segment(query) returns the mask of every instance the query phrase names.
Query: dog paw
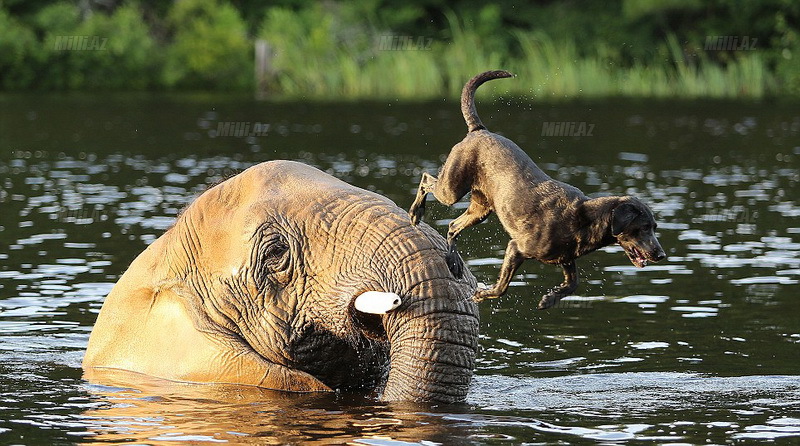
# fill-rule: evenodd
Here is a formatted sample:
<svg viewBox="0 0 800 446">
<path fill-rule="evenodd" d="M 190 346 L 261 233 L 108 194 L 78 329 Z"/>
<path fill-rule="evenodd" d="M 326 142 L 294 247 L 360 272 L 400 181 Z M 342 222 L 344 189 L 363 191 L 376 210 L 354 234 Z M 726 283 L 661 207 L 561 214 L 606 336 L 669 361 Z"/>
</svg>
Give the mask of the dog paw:
<svg viewBox="0 0 800 446">
<path fill-rule="evenodd" d="M 414 226 L 416 226 L 419 222 L 419 218 L 412 209 L 408 213 L 410 220 L 411 224 Z"/>
<path fill-rule="evenodd" d="M 500 297 L 491 289 L 484 288 L 482 289 L 478 288 L 472 298 L 474 302 L 479 303 L 486 299 L 490 299 Z"/>
<path fill-rule="evenodd" d="M 537 307 L 538 310 L 544 310 L 550 308 L 554 306 L 563 298 L 567 296 L 567 294 L 553 293 L 548 293 L 542 297 Z"/>
<path fill-rule="evenodd" d="M 413 204 L 408 212 L 412 225 L 416 226 L 421 220 L 423 216 L 425 211 L 424 202 L 420 205 Z"/>
<path fill-rule="evenodd" d="M 548 295 L 544 295 L 546 296 L 543 296 L 538 304 L 537 309 L 540 310 L 544 310 L 550 308 L 556 304 L 557 300 L 554 296 Z"/>
</svg>

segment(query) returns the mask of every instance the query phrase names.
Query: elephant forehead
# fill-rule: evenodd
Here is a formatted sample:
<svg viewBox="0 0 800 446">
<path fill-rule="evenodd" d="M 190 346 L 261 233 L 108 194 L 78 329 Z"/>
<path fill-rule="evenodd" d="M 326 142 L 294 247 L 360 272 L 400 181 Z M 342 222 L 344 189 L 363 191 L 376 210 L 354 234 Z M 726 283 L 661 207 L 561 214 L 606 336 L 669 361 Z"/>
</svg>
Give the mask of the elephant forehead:
<svg viewBox="0 0 800 446">
<path fill-rule="evenodd" d="M 298 162 L 288 161 L 271 161 L 256 165 L 242 172 L 238 177 L 244 188 L 249 189 L 257 195 L 259 190 L 267 191 L 275 195 L 282 195 L 287 197 L 308 198 L 327 196 L 333 196 L 359 191 L 365 194 L 372 194 L 368 192 L 355 187 L 313 167 Z"/>
<path fill-rule="evenodd" d="M 329 232 L 346 232 L 350 229 L 363 230 L 370 227 L 383 232 L 410 225 L 405 212 L 389 199 L 375 193 L 358 188 L 333 177 L 313 167 L 290 161 L 274 161 L 256 165 L 242 173 L 239 182 L 241 186 L 235 189 L 242 191 L 255 213 L 260 209 L 296 222 L 307 222 L 309 226 L 317 227 Z"/>
<path fill-rule="evenodd" d="M 193 223 L 222 238 L 234 236 L 247 238 L 266 222 L 273 222 L 300 231 L 309 240 L 354 247 L 354 251 L 368 249 L 377 254 L 380 249 L 384 256 L 393 257 L 419 252 L 441 251 L 445 249 L 445 240 L 425 225 L 412 226 L 406 213 L 388 198 L 350 185 L 310 166 L 290 161 L 271 161 L 254 166 L 211 189 L 201 196 L 188 213 Z"/>
<path fill-rule="evenodd" d="M 376 205 L 394 206 L 392 202 L 381 196 L 345 183 L 313 167 L 290 161 L 270 161 L 253 166 L 233 177 L 211 188 L 201 195 L 187 210 L 201 215 L 195 220 L 213 220 L 217 217 L 232 218 L 235 213 L 241 218 L 260 218 L 263 213 L 288 217 L 307 218 L 332 212 L 336 204 L 357 201 L 368 201 Z"/>
<path fill-rule="evenodd" d="M 233 185 L 226 187 L 224 182 L 218 186 L 220 193 L 232 195 L 228 197 L 220 196 L 221 200 L 238 207 L 249 204 L 278 210 L 287 215 L 297 214 L 302 215 L 329 212 L 336 212 L 337 204 L 360 201 L 370 202 L 373 206 L 382 205 L 390 207 L 396 207 L 393 202 L 382 196 L 353 186 L 313 167 L 293 161 L 270 161 L 253 166 L 230 180 Z"/>
</svg>

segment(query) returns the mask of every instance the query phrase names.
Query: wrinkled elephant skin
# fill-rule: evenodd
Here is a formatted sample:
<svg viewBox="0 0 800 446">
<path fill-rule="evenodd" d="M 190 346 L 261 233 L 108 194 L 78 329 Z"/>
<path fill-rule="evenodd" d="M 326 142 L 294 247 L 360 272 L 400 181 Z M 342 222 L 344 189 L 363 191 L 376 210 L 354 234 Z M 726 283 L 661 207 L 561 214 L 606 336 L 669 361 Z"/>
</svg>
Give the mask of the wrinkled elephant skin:
<svg viewBox="0 0 800 446">
<path fill-rule="evenodd" d="M 412 226 L 403 210 L 384 197 L 347 184 L 316 169 L 297 162 L 275 161 L 257 165 L 205 192 L 180 215 L 176 224 L 139 255 L 107 296 L 92 333 L 83 364 L 86 379 L 102 381 L 103 371 L 126 371 L 174 381 L 241 384 L 288 391 L 377 390 L 384 400 L 457 402 L 465 399 L 474 366 L 478 332 L 478 312 L 471 298 L 476 285 L 472 274 L 456 280 L 446 266 L 446 241 L 427 225 Z M 355 310 L 354 299 L 367 292 L 388 301 L 379 315 Z"/>
</svg>

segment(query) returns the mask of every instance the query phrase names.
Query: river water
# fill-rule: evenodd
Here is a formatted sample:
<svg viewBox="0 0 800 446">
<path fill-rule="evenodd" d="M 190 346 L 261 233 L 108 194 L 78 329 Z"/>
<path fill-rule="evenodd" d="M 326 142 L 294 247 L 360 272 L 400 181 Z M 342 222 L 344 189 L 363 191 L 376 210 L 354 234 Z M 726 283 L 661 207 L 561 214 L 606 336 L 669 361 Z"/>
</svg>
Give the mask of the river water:
<svg viewBox="0 0 800 446">
<path fill-rule="evenodd" d="M 542 293 L 561 280 L 559 269 L 529 260 L 522 266 L 507 296 L 481 304 L 481 340 L 475 379 L 465 405 L 380 404 L 359 395 L 292 395 L 254 389 L 156 383 L 97 385 L 81 380 L 80 361 L 102 300 L 133 258 L 171 224 L 182 208 L 207 187 L 255 163 L 272 159 L 293 159 L 314 165 L 358 186 L 380 192 L 407 209 L 422 171 L 435 172 L 451 146 L 464 136 L 465 128 L 455 100 L 426 103 L 267 103 L 220 95 L 0 95 L 0 444 L 54 444 L 123 441 L 150 444 L 210 443 L 403 445 L 408 444 L 644 444 L 661 443 L 716 444 L 800 441 L 800 187 L 800 116 L 794 103 L 602 101 L 547 105 L 506 98 L 478 106 L 487 127 L 514 140 L 550 175 L 579 187 L 589 195 L 634 194 L 651 205 L 659 220 L 658 236 L 670 259 L 638 271 L 617 247 L 609 247 L 578 260 L 582 284 L 576 296 L 545 312 L 534 310 Z M 487 284 L 495 281 L 507 238 L 495 217 L 461 235 L 460 249 L 474 275 Z M 463 212 L 466 202 L 451 208 L 430 202 L 425 219 L 444 234 L 448 221 Z M 566 122 L 579 136 L 543 136 L 543 127 Z"/>
</svg>

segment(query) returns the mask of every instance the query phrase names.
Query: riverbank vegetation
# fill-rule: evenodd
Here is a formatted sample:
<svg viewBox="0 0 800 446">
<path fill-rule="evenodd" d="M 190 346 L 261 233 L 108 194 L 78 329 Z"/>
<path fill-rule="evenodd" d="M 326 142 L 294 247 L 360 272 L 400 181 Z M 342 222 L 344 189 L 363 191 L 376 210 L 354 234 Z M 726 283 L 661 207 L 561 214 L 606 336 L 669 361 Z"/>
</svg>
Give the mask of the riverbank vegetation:
<svg viewBox="0 0 800 446">
<path fill-rule="evenodd" d="M 281 98 L 352 99 L 373 98 L 425 99 L 456 96 L 467 77 L 483 70 L 501 68 L 517 73 L 518 79 L 494 87 L 511 95 L 552 99 L 619 96 L 646 97 L 764 97 L 800 94 L 800 6 L 791 0 L 767 0 L 762 2 L 671 0 L 579 1 L 487 4 L 471 0 L 454 1 L 447 6 L 428 0 L 406 1 L 401 6 L 382 0 L 307 2 L 291 0 L 273 2 L 212 0 L 71 2 L 0 0 L 0 89 L 7 91 L 34 90 L 193 90 L 253 91 L 257 84 L 263 96 Z M 254 48 L 259 39 L 267 44 L 264 78 L 255 82 Z"/>
</svg>

